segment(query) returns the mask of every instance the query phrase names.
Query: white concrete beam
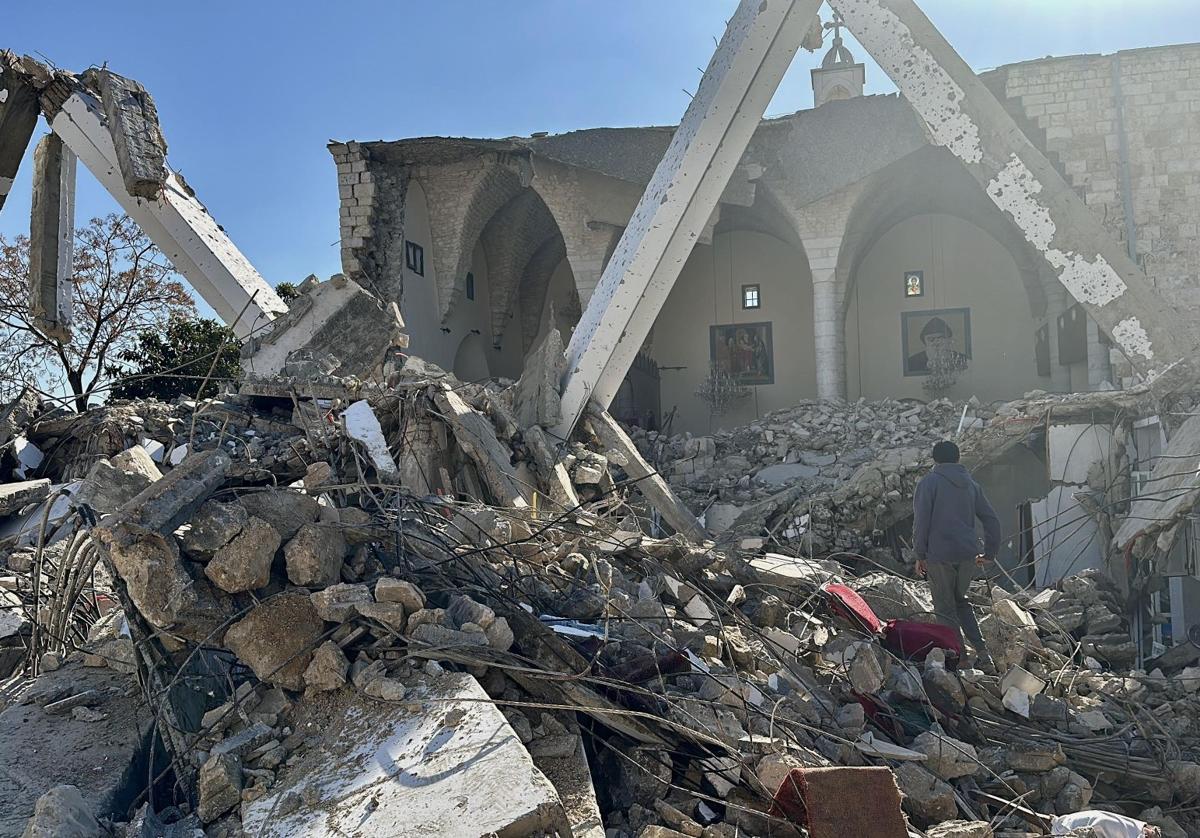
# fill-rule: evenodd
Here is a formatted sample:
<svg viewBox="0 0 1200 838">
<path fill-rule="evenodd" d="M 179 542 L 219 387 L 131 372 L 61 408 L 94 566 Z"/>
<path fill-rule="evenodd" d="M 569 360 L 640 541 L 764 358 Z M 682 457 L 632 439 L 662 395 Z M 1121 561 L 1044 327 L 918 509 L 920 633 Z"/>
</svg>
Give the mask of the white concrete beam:
<svg viewBox="0 0 1200 838">
<path fill-rule="evenodd" d="M 961 160 L 998 208 L 1005 212 L 1048 263 L 1057 279 L 1111 338 L 1140 375 L 1167 388 L 1194 380 L 1196 330 L 1172 311 L 1138 267 L 1037 148 L 1027 138 L 999 102 L 912 0 L 829 0 L 861 44 L 885 70 L 927 126 L 934 143 L 945 147 Z"/>
<path fill-rule="evenodd" d="M 50 126 L 168 258 L 176 268 L 236 334 L 243 338 L 259 331 L 288 308 L 212 218 L 190 189 L 171 172 L 158 199 L 132 197 L 127 191 L 112 138 L 104 122 L 104 112 L 99 102 L 84 91 L 77 91 L 68 98 Z"/>
<path fill-rule="evenodd" d="M 606 409 L 643 343 L 697 239 L 726 186 L 764 112 L 820 6 L 820 0 L 743 0 L 734 14 L 663 159 L 650 182 L 596 288 L 568 347 L 568 365 L 563 387 L 563 420 L 553 432 L 566 438 L 590 399 Z"/>
</svg>

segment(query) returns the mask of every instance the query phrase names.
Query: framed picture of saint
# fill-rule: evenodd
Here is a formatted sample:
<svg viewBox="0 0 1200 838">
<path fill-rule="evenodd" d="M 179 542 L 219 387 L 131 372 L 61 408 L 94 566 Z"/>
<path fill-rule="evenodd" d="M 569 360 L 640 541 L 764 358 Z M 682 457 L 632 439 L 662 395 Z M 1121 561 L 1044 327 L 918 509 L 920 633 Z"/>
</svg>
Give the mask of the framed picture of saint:
<svg viewBox="0 0 1200 838">
<path fill-rule="evenodd" d="M 904 294 L 906 298 L 919 297 L 924 296 L 924 280 L 923 271 L 914 270 L 904 272 Z"/>
<path fill-rule="evenodd" d="M 954 308 L 937 310 L 901 312 L 901 319 L 903 371 L 904 376 L 924 376 L 930 373 L 929 358 L 932 353 L 942 350 L 949 351 L 957 362 L 971 359 L 970 308 Z"/>
<path fill-rule="evenodd" d="M 772 332 L 772 323 L 768 322 L 710 325 L 710 356 L 714 367 L 731 375 L 744 385 L 765 385 L 774 383 L 774 374 Z"/>
</svg>

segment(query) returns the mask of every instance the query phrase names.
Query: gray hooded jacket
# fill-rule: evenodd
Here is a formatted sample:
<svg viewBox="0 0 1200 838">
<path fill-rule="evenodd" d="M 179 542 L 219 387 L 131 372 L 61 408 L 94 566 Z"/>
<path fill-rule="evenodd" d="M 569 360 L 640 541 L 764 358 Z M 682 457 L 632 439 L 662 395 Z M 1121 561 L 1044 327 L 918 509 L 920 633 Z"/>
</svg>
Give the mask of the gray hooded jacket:
<svg viewBox="0 0 1200 838">
<path fill-rule="evenodd" d="M 962 464 L 940 463 L 919 482 L 914 498 L 914 548 L 918 559 L 933 563 L 958 563 L 972 560 L 980 551 L 975 525 L 976 518 L 983 523 L 985 543 L 981 553 L 994 560 L 1000 545 L 1001 535 L 999 519 L 981 488 Z"/>
</svg>

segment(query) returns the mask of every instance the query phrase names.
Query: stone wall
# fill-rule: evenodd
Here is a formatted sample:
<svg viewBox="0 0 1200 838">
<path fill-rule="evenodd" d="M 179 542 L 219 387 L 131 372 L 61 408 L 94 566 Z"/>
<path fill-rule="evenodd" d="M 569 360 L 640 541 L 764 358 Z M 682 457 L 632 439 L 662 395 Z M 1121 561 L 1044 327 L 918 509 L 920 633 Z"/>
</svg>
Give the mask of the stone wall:
<svg viewBox="0 0 1200 838">
<path fill-rule="evenodd" d="M 1044 134 L 1044 148 L 1059 160 L 1069 180 L 1117 238 L 1126 241 L 1121 132 L 1123 123 L 1128 151 L 1128 169 L 1138 260 L 1159 290 L 1178 306 L 1200 309 L 1200 233 L 1197 226 L 1200 215 L 1200 44 L 1126 50 L 1110 56 L 1088 55 L 1028 62 L 1000 68 L 1006 95 Z"/>
</svg>

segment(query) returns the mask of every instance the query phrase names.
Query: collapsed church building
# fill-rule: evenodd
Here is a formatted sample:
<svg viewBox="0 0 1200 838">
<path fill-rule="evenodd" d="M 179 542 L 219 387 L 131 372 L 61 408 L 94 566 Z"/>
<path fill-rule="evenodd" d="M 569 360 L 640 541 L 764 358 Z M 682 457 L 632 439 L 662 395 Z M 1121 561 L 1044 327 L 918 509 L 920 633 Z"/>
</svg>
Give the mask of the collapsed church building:
<svg viewBox="0 0 1200 838">
<path fill-rule="evenodd" d="M 35 153 L 30 307 L 46 335 L 70 337 L 73 197 L 77 160 L 88 168 L 243 341 L 242 375 L 220 399 L 108 403 L 81 415 L 54 410 L 30 389 L 0 411 L 0 595 L 1 720 L 0 836 L 544 835 L 631 838 L 854 835 L 972 837 L 1062 834 L 1072 816 L 1101 809 L 1178 836 L 1200 833 L 1200 491 L 1196 313 L 1200 306 L 1200 45 L 1034 60 L 973 74 L 910 0 L 837 0 L 830 24 L 813 23 L 819 2 L 742 2 L 679 127 L 588 129 L 550 136 L 334 142 L 344 272 L 283 302 L 170 167 L 151 94 L 108 68 L 74 74 L 0 52 L 0 207 L 40 117 L 52 128 Z M 1005 541 L 992 571 L 969 594 L 999 671 L 974 669 L 955 643 L 911 643 L 933 618 L 927 585 L 912 570 L 911 500 L 933 442 L 952 437 L 1001 514 Z M 812 74 L 815 108 L 764 121 L 766 103 L 801 44 L 828 51 Z M 847 26 L 897 84 L 898 95 L 864 96 L 866 73 L 840 37 Z M 63 759 L 47 759 L 37 742 L 71 745 Z"/>
</svg>

